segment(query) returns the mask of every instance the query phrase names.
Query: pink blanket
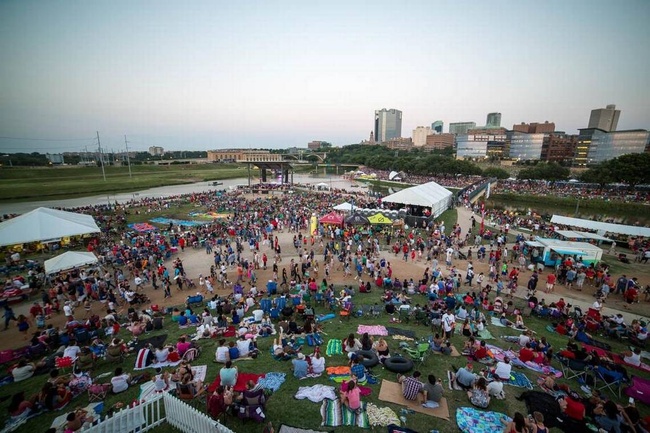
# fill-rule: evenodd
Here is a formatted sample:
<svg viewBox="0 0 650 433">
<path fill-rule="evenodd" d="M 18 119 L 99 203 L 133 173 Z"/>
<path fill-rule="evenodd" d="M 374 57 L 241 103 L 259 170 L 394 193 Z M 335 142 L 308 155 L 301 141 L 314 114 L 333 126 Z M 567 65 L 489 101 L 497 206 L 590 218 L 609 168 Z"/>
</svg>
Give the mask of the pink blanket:
<svg viewBox="0 0 650 433">
<path fill-rule="evenodd" d="M 358 325 L 357 334 L 361 335 L 368 332 L 368 335 L 383 336 L 388 336 L 388 331 L 384 326 L 380 325 Z"/>
</svg>

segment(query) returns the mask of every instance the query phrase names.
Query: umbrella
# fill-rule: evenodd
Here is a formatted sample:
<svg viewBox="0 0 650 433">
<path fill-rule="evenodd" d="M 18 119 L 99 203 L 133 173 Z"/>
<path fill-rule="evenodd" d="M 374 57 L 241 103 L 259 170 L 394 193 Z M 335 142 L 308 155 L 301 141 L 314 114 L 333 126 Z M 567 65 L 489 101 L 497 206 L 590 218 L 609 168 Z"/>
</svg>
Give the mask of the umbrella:
<svg viewBox="0 0 650 433">
<path fill-rule="evenodd" d="M 355 213 L 345 219 L 345 223 L 351 225 L 364 225 L 369 223 L 369 222 L 368 218 L 364 217 L 364 216 L 357 213 Z"/>
</svg>

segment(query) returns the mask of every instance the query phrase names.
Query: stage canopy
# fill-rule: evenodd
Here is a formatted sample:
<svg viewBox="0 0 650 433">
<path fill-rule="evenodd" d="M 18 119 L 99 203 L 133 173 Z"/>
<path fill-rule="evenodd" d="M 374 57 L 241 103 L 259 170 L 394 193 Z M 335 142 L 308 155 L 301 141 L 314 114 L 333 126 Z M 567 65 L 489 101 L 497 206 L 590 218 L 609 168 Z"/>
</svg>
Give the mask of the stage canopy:
<svg viewBox="0 0 650 433">
<path fill-rule="evenodd" d="M 577 227 L 590 230 L 596 230 L 601 235 L 607 233 L 620 234 L 632 236 L 650 237 L 650 228 L 610 223 L 601 222 L 583 219 L 569 217 L 558 215 L 553 215 L 551 219 L 551 223 L 565 225 L 573 227 Z"/>
<path fill-rule="evenodd" d="M 356 213 L 346 218 L 345 219 L 345 223 L 351 225 L 364 225 L 369 223 L 369 222 L 368 218 L 360 214 Z"/>
<path fill-rule="evenodd" d="M 97 263 L 98 259 L 92 252 L 86 252 L 68 251 L 53 258 L 45 261 L 44 265 L 46 274 L 53 274 L 58 272 L 83 266 L 90 264 Z"/>
<path fill-rule="evenodd" d="M 325 215 L 319 219 L 319 222 L 323 224 L 342 225 L 344 221 L 344 220 L 343 216 L 334 212 L 332 212 Z"/>
<path fill-rule="evenodd" d="M 453 193 L 435 182 L 429 182 L 427 183 L 401 190 L 382 199 L 382 203 L 392 203 L 431 208 L 431 215 L 436 218 L 451 206 Z"/>
<path fill-rule="evenodd" d="M 92 216 L 88 215 L 64 211 L 41 207 L 15 218 L 0 223 L 0 246 L 21 244 L 26 243 L 44 241 L 66 237 L 101 232 Z"/>
</svg>

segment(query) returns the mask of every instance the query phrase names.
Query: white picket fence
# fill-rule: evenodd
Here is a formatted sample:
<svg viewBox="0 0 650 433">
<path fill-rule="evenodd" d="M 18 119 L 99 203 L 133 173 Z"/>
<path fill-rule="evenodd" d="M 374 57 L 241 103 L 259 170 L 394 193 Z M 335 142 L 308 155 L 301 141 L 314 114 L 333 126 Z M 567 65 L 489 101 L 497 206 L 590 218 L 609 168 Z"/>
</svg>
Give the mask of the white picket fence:
<svg viewBox="0 0 650 433">
<path fill-rule="evenodd" d="M 185 433 L 202 433 L 206 432 L 227 433 L 234 433 L 233 431 L 169 393 L 155 395 L 136 406 L 123 409 L 109 417 L 106 417 L 97 424 L 81 431 L 85 433 L 143 433 L 166 422 Z"/>
</svg>

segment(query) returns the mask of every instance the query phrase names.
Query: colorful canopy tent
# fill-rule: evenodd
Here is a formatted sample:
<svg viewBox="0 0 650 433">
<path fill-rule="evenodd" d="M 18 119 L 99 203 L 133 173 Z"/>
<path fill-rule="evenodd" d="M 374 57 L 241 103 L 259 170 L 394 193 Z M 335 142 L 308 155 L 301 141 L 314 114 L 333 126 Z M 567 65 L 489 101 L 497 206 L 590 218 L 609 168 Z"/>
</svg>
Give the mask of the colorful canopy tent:
<svg viewBox="0 0 650 433">
<path fill-rule="evenodd" d="M 334 212 L 332 212 L 325 215 L 319 219 L 319 222 L 323 224 L 342 225 L 344 221 L 344 220 L 343 216 Z"/>
<path fill-rule="evenodd" d="M 392 203 L 425 207 L 431 209 L 431 216 L 435 218 L 440 215 L 451 206 L 453 193 L 435 182 L 429 182 L 427 183 L 404 189 L 388 196 L 382 199 L 382 203 Z"/>
<path fill-rule="evenodd" d="M 355 214 L 349 216 L 349 217 L 345 218 L 345 223 L 349 225 L 364 225 L 369 223 L 369 222 L 368 218 L 360 214 L 355 213 Z"/>
<path fill-rule="evenodd" d="M 591 230 L 596 230 L 601 235 L 607 233 L 620 234 L 634 236 L 650 237 L 650 228 L 644 227 L 607 223 L 557 215 L 553 215 L 551 219 L 551 223 L 564 225 Z"/>
<path fill-rule="evenodd" d="M 371 224 L 392 224 L 392 220 L 381 213 L 377 213 L 367 218 Z"/>
<path fill-rule="evenodd" d="M 45 261 L 44 266 L 46 274 L 53 274 L 61 271 L 83 266 L 90 264 L 97 263 L 98 259 L 92 252 L 88 252 L 68 251 L 53 258 Z"/>
<path fill-rule="evenodd" d="M 92 216 L 76 213 L 41 207 L 15 218 L 0 223 L 0 246 L 11 245 L 42 241 L 99 232 L 100 230 Z"/>
</svg>

